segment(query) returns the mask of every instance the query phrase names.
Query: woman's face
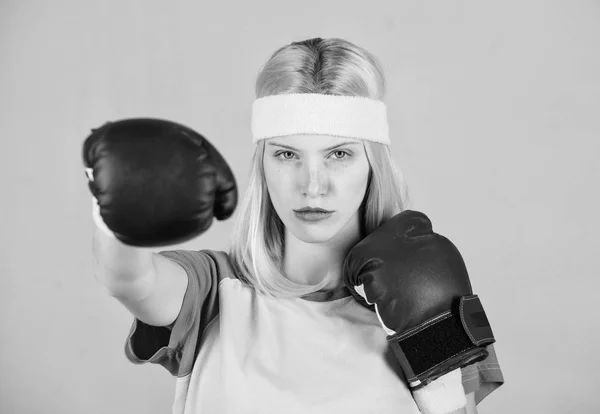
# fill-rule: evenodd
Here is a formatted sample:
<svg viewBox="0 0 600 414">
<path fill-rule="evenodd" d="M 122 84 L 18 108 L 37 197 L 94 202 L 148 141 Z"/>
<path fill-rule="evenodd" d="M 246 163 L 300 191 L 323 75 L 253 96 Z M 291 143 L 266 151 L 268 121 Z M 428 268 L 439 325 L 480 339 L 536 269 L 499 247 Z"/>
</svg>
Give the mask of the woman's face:
<svg viewBox="0 0 600 414">
<path fill-rule="evenodd" d="M 297 238 L 308 243 L 326 242 L 338 235 L 342 236 L 357 237 L 359 230 L 359 209 L 366 191 L 370 169 L 362 140 L 320 135 L 293 135 L 295 136 L 277 137 L 266 140 L 263 161 L 266 181 L 271 201 L 276 211 L 286 228 Z M 319 208 L 332 212 L 321 216 L 301 214 L 296 211 L 306 207 Z"/>
</svg>

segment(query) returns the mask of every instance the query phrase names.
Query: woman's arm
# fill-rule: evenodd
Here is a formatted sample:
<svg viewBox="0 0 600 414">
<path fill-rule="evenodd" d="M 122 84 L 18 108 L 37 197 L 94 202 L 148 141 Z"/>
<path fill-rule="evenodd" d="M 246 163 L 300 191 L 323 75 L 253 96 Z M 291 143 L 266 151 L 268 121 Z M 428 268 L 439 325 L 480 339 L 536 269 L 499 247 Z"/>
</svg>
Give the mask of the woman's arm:
<svg viewBox="0 0 600 414">
<path fill-rule="evenodd" d="M 94 241 L 95 275 L 108 291 L 124 305 L 141 321 L 151 326 L 170 326 L 179 315 L 188 283 L 188 274 L 181 265 L 145 248 L 173 245 L 190 240 L 206 231 L 214 219 L 224 220 L 232 215 L 237 203 L 237 185 L 229 165 L 205 137 L 184 126 L 167 120 L 147 118 L 130 118 L 108 123 L 93 130 L 83 144 L 83 154 L 89 188 L 94 195 L 92 212 L 96 226 Z"/>
<path fill-rule="evenodd" d="M 466 395 L 467 399 L 466 414 L 477 414 L 477 408 L 475 400 L 475 394 L 476 393 L 472 392 Z"/>
<path fill-rule="evenodd" d="M 96 227 L 94 237 L 95 277 L 107 289 L 108 293 L 120 302 L 138 319 L 147 324 L 155 326 L 168 326 L 174 322 L 178 315 L 182 304 L 188 281 L 186 272 L 181 266 L 166 258 L 147 249 L 125 245 L 116 239 L 108 236 Z"/>
<path fill-rule="evenodd" d="M 455 411 L 450 414 L 477 414 L 477 410 L 475 400 L 475 396 L 474 391 L 470 393 L 466 394 L 467 401 L 467 405 L 463 408 Z"/>
</svg>

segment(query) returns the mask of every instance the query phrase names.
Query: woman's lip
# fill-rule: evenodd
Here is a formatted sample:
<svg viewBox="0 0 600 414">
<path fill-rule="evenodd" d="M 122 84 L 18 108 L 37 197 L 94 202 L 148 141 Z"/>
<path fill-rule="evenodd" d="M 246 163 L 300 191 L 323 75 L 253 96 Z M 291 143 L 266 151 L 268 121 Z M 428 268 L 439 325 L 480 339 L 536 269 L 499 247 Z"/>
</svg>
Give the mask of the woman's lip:
<svg viewBox="0 0 600 414">
<path fill-rule="evenodd" d="M 299 211 L 294 211 L 295 216 L 299 219 L 305 221 L 311 222 L 323 220 L 329 218 L 333 213 L 334 212 L 329 212 L 307 211 L 303 212 Z"/>
<path fill-rule="evenodd" d="M 294 212 L 301 213 L 331 213 L 334 211 L 330 211 L 322 209 L 302 209 L 298 210 L 294 210 Z"/>
</svg>

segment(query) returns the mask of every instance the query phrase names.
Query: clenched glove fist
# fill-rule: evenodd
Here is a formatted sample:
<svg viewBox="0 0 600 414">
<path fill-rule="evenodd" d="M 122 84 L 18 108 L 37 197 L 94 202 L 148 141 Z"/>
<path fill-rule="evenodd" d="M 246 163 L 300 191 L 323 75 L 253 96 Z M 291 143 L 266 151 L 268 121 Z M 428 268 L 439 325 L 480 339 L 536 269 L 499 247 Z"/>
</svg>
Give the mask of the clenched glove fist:
<svg viewBox="0 0 600 414">
<path fill-rule="evenodd" d="M 448 413 L 464 407 L 466 403 L 460 368 L 485 359 L 488 355 L 486 346 L 495 342 L 492 331 L 478 296 L 473 294 L 467 270 L 461 254 L 451 241 L 433 231 L 431 221 L 424 213 L 407 210 L 390 219 L 351 249 L 344 262 L 344 281 L 357 300 L 374 309 L 387 334 L 390 345 L 403 370 L 416 402 L 423 413 Z"/>
</svg>

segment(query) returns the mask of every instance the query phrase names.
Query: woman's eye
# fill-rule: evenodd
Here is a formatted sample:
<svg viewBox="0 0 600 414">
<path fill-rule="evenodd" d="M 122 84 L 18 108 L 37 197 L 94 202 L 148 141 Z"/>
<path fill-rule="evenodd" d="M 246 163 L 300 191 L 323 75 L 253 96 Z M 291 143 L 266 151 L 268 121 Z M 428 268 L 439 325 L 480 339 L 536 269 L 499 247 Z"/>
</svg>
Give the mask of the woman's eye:
<svg viewBox="0 0 600 414">
<path fill-rule="evenodd" d="M 294 153 L 290 151 L 284 151 L 282 152 L 281 152 L 276 155 L 278 157 L 282 157 L 280 156 L 284 155 L 283 158 L 286 159 L 292 159 L 294 155 Z M 285 156 L 285 154 L 289 155 L 289 157 Z"/>
<path fill-rule="evenodd" d="M 339 159 L 343 159 L 347 158 L 350 154 L 348 152 L 340 150 L 333 152 L 335 158 Z M 339 155 L 341 156 L 338 156 Z"/>
</svg>

